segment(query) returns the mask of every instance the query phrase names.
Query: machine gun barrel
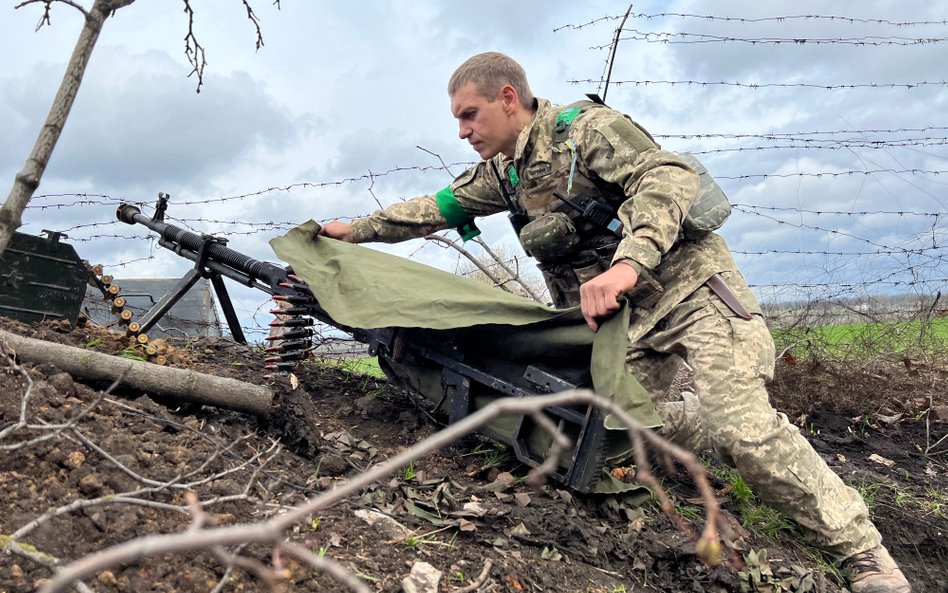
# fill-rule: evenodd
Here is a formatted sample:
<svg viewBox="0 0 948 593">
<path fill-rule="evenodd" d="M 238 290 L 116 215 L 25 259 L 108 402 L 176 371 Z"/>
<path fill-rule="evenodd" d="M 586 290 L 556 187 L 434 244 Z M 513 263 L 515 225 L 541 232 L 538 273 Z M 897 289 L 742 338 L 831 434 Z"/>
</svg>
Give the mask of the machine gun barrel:
<svg viewBox="0 0 948 593">
<path fill-rule="evenodd" d="M 286 270 L 270 263 L 257 260 L 226 247 L 220 240 L 188 231 L 160 220 L 156 220 L 142 214 L 139 208 L 130 204 L 121 204 L 117 209 L 116 215 L 119 220 L 129 225 L 140 224 L 160 234 L 159 244 L 181 256 L 205 266 L 210 270 L 250 287 L 260 289 L 272 295 L 278 283 L 286 281 Z"/>
<path fill-rule="evenodd" d="M 224 240 L 212 236 L 194 233 L 165 222 L 163 218 L 167 197 L 162 194 L 154 217 L 144 216 L 138 207 L 130 204 L 122 204 L 117 208 L 116 215 L 119 220 L 131 225 L 140 224 L 159 234 L 159 245 L 172 251 L 178 255 L 195 262 L 195 266 L 137 323 L 138 333 L 147 332 L 202 277 L 210 279 L 232 334 L 237 342 L 246 342 L 237 317 L 222 278 L 227 277 L 241 284 L 270 294 L 274 299 L 306 305 L 307 314 L 324 322 L 330 321 L 318 304 L 309 288 L 295 281 L 286 268 L 270 263 L 260 261 L 226 247 Z"/>
</svg>

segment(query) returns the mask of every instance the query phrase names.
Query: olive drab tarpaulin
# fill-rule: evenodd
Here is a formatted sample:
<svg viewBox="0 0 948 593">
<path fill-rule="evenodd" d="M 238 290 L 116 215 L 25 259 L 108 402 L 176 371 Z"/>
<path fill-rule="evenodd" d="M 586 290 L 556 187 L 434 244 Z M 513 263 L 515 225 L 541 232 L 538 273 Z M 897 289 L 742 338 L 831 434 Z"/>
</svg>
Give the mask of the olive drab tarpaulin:
<svg viewBox="0 0 948 593">
<path fill-rule="evenodd" d="M 595 392 L 617 404 L 645 426 L 656 427 L 662 424 L 648 393 L 624 366 L 629 316 L 628 305 L 602 324 L 598 332 L 590 331 L 579 309 L 556 310 L 547 306 L 447 272 L 363 246 L 316 236 L 317 223 L 310 221 L 269 242 L 278 257 L 292 266 L 295 274 L 305 280 L 327 314 L 337 323 L 357 329 L 412 328 L 410 336 L 434 347 L 450 344 L 464 354 L 464 361 L 502 379 L 530 388 L 522 377 L 528 364 L 547 369 L 577 385 L 592 386 Z M 387 360 L 379 361 L 390 376 L 435 402 L 443 400 L 440 369 L 414 367 Z M 626 432 L 615 418 L 607 417 L 607 460 L 618 461 L 628 457 L 630 448 Z M 509 444 L 515 418 L 498 418 L 482 431 L 489 437 Z M 503 395 L 478 384 L 470 397 L 476 409 Z M 634 487 L 615 481 L 605 472 L 593 492 L 615 492 L 629 490 Z"/>
</svg>

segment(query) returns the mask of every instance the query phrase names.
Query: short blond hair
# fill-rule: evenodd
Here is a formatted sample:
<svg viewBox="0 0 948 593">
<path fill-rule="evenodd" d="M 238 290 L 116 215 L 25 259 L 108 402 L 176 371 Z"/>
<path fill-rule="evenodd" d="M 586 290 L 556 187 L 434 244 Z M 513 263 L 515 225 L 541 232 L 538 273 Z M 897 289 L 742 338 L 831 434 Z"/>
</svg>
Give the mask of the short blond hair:
<svg viewBox="0 0 948 593">
<path fill-rule="evenodd" d="M 515 60 L 499 52 L 485 52 L 471 57 L 458 67 L 452 75 L 448 84 L 448 96 L 453 96 L 461 86 L 469 82 L 473 82 L 479 94 L 490 101 L 494 101 L 502 87 L 509 84 L 517 91 L 521 104 L 527 108 L 531 108 L 534 101 L 534 97 L 530 89 L 524 69 Z"/>
</svg>

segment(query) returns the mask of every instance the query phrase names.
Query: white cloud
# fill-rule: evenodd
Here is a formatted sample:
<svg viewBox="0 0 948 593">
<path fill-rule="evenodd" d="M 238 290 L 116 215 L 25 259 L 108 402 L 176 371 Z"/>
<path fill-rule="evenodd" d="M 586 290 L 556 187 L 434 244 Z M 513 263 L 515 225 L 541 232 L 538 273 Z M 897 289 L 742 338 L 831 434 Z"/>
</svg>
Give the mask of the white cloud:
<svg viewBox="0 0 948 593">
<path fill-rule="evenodd" d="M 307 123 L 293 118 L 269 96 L 263 84 L 243 73 L 207 74 L 205 92 L 195 95 L 191 81 L 182 77 L 177 64 L 162 52 L 129 53 L 120 48 L 100 47 L 84 78 L 84 82 L 49 165 L 50 175 L 63 179 L 82 180 L 92 186 L 134 188 L 200 186 L 210 176 L 226 171 L 256 149 L 281 151 L 294 142 Z M 45 118 L 44 101 L 37 101 L 37 97 L 49 97 L 58 82 L 59 68 L 39 66 L 26 76 L 2 82 L 8 108 L 12 108 L 14 120 L 21 120 L 11 144 L 23 147 Z"/>
</svg>

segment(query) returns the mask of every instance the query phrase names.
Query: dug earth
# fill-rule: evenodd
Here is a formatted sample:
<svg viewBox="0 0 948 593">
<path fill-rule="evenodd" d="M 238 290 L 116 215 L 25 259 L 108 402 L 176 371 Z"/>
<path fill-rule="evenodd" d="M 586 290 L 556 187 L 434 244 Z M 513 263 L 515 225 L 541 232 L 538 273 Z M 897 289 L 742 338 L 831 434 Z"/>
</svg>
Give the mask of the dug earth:
<svg viewBox="0 0 948 593">
<path fill-rule="evenodd" d="M 659 475 L 677 510 L 677 521 L 667 517 L 649 496 L 597 497 L 560 489 L 553 482 L 534 488 L 523 480 L 527 473 L 504 448 L 473 435 L 403 467 L 383 480 L 294 524 L 285 536 L 310 552 L 318 568 L 266 543 L 248 543 L 176 553 L 147 554 L 137 560 L 103 566 L 84 578 L 78 590 L 195 593 L 250 591 L 495 592 L 534 591 L 616 593 L 637 590 L 703 592 L 844 592 L 845 582 L 817 550 L 805 546 L 792 524 L 757 502 L 732 472 L 708 460 L 709 475 L 732 530 L 724 565 L 709 569 L 697 559 L 691 533 L 700 531 L 705 513 L 687 472 Z M 19 361 L 5 348 L 0 366 L 0 593 L 30 592 L 50 583 L 57 569 L 105 549 L 156 534 L 181 534 L 199 526 L 229 526 L 260 523 L 327 492 L 440 430 L 442 420 L 418 400 L 376 378 L 315 361 L 302 365 L 293 384 L 278 384 L 278 408 L 266 419 L 218 408 L 170 401 L 157 394 L 86 384 L 53 365 Z M 835 470 L 862 493 L 889 548 L 918 593 L 948 592 L 948 366 L 930 361 L 881 361 L 873 365 L 781 364 L 771 389 L 777 408 L 787 412 Z M 265 385 L 261 352 L 223 339 L 171 343 L 167 355 L 168 365 Z M 100 329 L 0 321 L 0 329 L 21 335 L 118 355 L 129 355 L 123 336 Z"/>
</svg>

